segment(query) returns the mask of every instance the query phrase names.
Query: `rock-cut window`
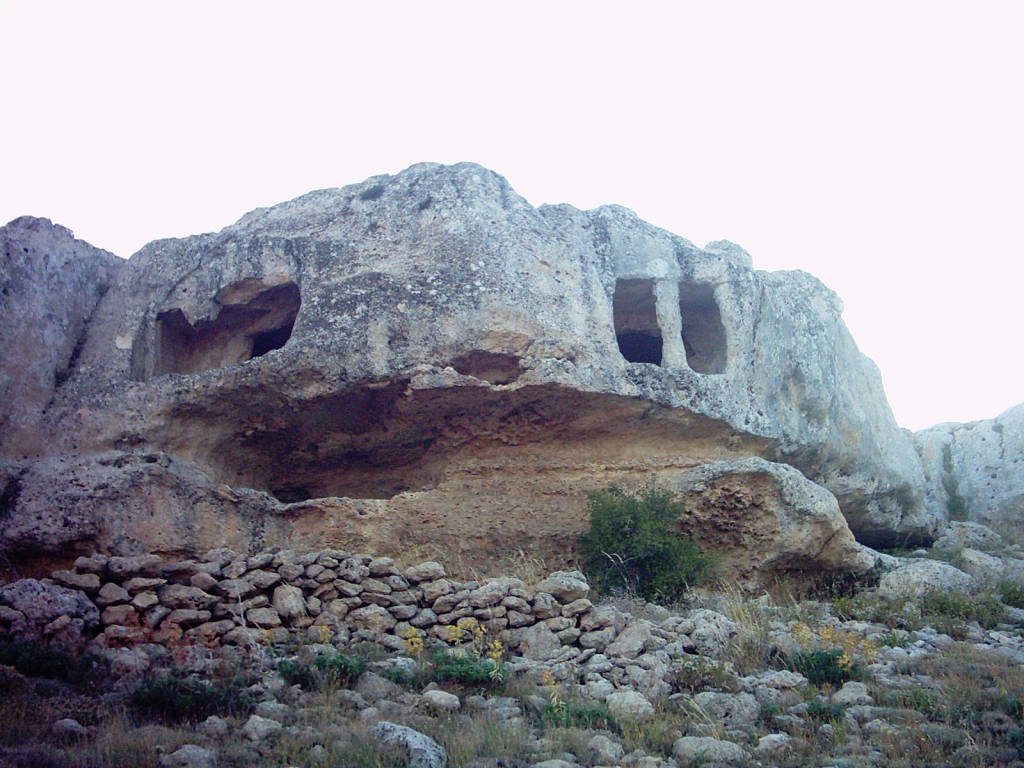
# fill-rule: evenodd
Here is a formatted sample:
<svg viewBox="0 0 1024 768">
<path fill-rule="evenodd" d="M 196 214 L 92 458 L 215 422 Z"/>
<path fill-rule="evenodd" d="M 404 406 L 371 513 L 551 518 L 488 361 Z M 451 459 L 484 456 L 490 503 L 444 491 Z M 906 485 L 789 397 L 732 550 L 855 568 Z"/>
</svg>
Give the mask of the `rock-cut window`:
<svg viewBox="0 0 1024 768">
<path fill-rule="evenodd" d="M 652 363 L 660 366 L 662 359 L 662 336 L 657 317 L 653 280 L 645 279 L 621 279 L 616 282 L 613 298 L 613 313 L 615 332 L 619 350 L 623 357 L 630 363 Z"/>
</svg>

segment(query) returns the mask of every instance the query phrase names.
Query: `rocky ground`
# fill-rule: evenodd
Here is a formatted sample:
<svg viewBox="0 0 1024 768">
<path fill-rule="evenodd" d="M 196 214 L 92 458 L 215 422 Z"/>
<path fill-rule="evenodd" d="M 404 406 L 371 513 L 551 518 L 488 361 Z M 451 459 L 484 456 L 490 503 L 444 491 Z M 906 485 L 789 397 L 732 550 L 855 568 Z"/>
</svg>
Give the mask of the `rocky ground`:
<svg viewBox="0 0 1024 768">
<path fill-rule="evenodd" d="M 872 574 L 854 584 L 820 585 L 816 593 L 798 595 L 783 584 L 755 595 L 722 586 L 693 593 L 686 604 L 667 607 L 592 592 L 582 573 L 568 571 L 537 578 L 455 579 L 436 561 L 401 567 L 392 560 L 334 552 L 270 552 L 247 557 L 216 549 L 200 561 L 170 562 L 156 556 L 79 558 L 74 569 L 0 586 L 0 764 L 15 766 L 492 766 L 659 766 L 720 765 L 812 766 L 1021 766 L 1024 753 L 1024 588 L 1011 578 L 1018 552 L 982 526 L 957 524 L 931 550 L 879 556 Z"/>
</svg>

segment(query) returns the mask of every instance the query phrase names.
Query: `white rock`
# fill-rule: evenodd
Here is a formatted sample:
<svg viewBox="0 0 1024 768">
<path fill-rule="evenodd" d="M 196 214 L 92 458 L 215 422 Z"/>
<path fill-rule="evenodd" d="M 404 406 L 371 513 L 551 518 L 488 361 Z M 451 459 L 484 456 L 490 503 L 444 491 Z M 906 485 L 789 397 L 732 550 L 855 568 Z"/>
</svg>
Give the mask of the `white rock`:
<svg viewBox="0 0 1024 768">
<path fill-rule="evenodd" d="M 428 736 L 408 727 L 398 725 L 385 721 L 380 721 L 373 729 L 373 734 L 379 744 L 385 747 L 399 747 L 406 751 L 408 768 L 444 768 L 447 764 L 447 755 L 444 749 L 435 741 Z"/>
<path fill-rule="evenodd" d="M 283 727 L 280 722 L 254 714 L 251 715 L 242 729 L 242 733 L 245 737 L 254 742 L 260 742 L 280 732 Z"/>
<path fill-rule="evenodd" d="M 461 707 L 461 703 L 458 696 L 442 690 L 432 690 L 423 692 L 422 697 L 429 706 L 438 711 L 445 712 L 453 712 L 458 711 Z"/>
<path fill-rule="evenodd" d="M 641 719 L 654 715 L 654 708 L 650 701 L 641 694 L 630 690 L 621 690 L 610 694 L 605 700 L 605 704 L 611 714 L 616 720 L 623 719 Z"/>
<path fill-rule="evenodd" d="M 272 604 L 275 611 L 283 618 L 290 619 L 306 615 L 306 605 L 303 591 L 298 587 L 287 585 L 276 586 L 273 592 Z"/>
<path fill-rule="evenodd" d="M 185 745 L 174 752 L 160 757 L 160 765 L 164 768 L 216 768 L 217 764 L 216 754 L 210 750 L 202 748 L 196 745 Z"/>
<path fill-rule="evenodd" d="M 705 763 L 722 763 L 732 765 L 740 765 L 748 761 L 751 756 L 744 748 L 735 743 L 708 737 L 682 737 L 673 744 L 673 752 L 681 768 L 687 768 Z"/>
<path fill-rule="evenodd" d="M 586 744 L 586 754 L 593 765 L 606 766 L 618 765 L 624 754 L 624 749 L 621 744 L 602 734 L 594 735 Z"/>
<path fill-rule="evenodd" d="M 767 734 L 759 738 L 756 752 L 761 755 L 772 754 L 784 750 L 790 746 L 792 738 L 789 734 L 783 733 Z"/>
<path fill-rule="evenodd" d="M 56 721 L 53 725 L 53 729 L 55 733 L 63 737 L 82 738 L 88 735 L 88 730 L 76 720 L 70 718 L 67 718 Z"/>
<path fill-rule="evenodd" d="M 874 703 L 873 698 L 869 695 L 867 687 L 864 683 L 853 681 L 849 681 L 844 684 L 840 690 L 831 695 L 831 699 L 832 703 L 844 706 L 849 706 L 870 705 Z"/>
<path fill-rule="evenodd" d="M 947 563 L 929 559 L 907 560 L 896 569 L 883 575 L 879 581 L 878 592 L 884 597 L 895 599 L 919 597 L 933 591 L 965 591 L 972 586 L 972 577 Z"/>
<path fill-rule="evenodd" d="M 700 692 L 694 696 L 694 702 L 708 717 L 713 722 L 720 723 L 724 728 L 729 729 L 741 728 L 753 725 L 760 715 L 760 706 L 754 696 L 749 693 Z"/>
</svg>

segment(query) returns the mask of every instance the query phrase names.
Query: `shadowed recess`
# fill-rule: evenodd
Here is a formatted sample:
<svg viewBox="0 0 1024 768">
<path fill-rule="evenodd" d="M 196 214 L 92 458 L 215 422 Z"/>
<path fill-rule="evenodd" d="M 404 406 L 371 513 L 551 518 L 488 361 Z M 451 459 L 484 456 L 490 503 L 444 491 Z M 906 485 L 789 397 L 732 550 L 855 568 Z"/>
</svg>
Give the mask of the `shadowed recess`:
<svg viewBox="0 0 1024 768">
<path fill-rule="evenodd" d="M 234 303 L 227 303 L 227 297 L 213 320 L 200 320 L 192 324 L 181 309 L 170 309 L 157 316 L 152 374 L 156 376 L 169 373 L 187 374 L 219 368 L 261 356 L 285 346 L 290 337 L 301 302 L 298 286 L 293 283 L 261 289 L 250 296 L 236 296 Z M 251 287 L 246 293 L 253 294 Z"/>
<path fill-rule="evenodd" d="M 613 297 L 613 311 L 615 332 L 620 352 L 627 361 L 633 363 L 652 363 L 660 366 L 662 359 L 662 337 L 657 318 L 653 281 L 648 279 L 623 279 L 617 281 Z"/>
<path fill-rule="evenodd" d="M 682 335 L 689 367 L 697 373 L 712 374 L 721 374 L 725 372 L 727 361 L 727 339 L 719 308 L 714 296 L 714 289 L 713 285 L 680 283 L 679 288 L 679 301 Z"/>
</svg>

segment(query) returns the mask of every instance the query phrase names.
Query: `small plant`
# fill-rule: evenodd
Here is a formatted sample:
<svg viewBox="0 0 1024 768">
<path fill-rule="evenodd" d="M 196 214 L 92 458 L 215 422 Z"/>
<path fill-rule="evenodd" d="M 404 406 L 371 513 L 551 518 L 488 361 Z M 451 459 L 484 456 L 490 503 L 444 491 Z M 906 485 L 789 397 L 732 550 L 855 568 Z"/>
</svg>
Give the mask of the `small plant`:
<svg viewBox="0 0 1024 768">
<path fill-rule="evenodd" d="M 363 662 L 340 653 L 317 656 L 313 663 L 322 680 L 331 685 L 344 686 L 348 685 L 352 679 L 357 678 L 362 672 L 364 668 Z"/>
<path fill-rule="evenodd" d="M 363 662 L 339 652 L 333 654 L 321 655 L 314 658 L 311 664 L 291 659 L 283 659 L 278 664 L 278 671 L 289 685 L 299 685 L 305 688 L 344 687 L 361 674 L 365 666 Z"/>
<path fill-rule="evenodd" d="M 808 717 L 816 721 L 832 723 L 838 722 L 842 720 L 845 714 L 845 708 L 843 705 L 816 700 L 808 704 L 806 713 Z"/>
<path fill-rule="evenodd" d="M 595 585 L 607 590 L 622 589 L 648 600 L 673 601 L 682 598 L 691 586 L 707 580 L 713 571 L 713 560 L 688 537 L 678 532 L 679 520 L 687 514 L 683 504 L 672 500 L 671 492 L 650 487 L 634 497 L 616 486 L 589 495 L 590 529 L 579 538 L 578 545 L 584 569 Z"/>
<path fill-rule="evenodd" d="M 480 658 L 468 654 L 462 655 L 444 650 L 439 650 L 432 656 L 433 676 L 437 681 L 451 681 L 468 686 L 487 686 L 495 681 L 495 673 L 501 663 L 489 658 Z"/>
<path fill-rule="evenodd" d="M 942 706 L 938 695 L 935 691 L 919 688 L 911 688 L 888 691 L 884 698 L 886 705 L 915 710 L 931 718 L 936 717 L 942 712 Z"/>
<path fill-rule="evenodd" d="M 12 666 L 24 675 L 31 677 L 43 677 L 62 680 L 66 682 L 79 685 L 88 682 L 96 676 L 99 660 L 96 656 L 90 654 L 80 655 L 73 655 L 61 647 L 23 641 L 2 641 L 0 645 L 0 665 Z"/>
<path fill-rule="evenodd" d="M 846 656 L 842 650 L 838 649 L 831 650 L 817 650 L 801 652 L 790 655 L 788 661 L 790 668 L 804 675 L 812 684 L 819 685 L 829 684 L 837 687 L 850 680 L 860 680 L 863 676 L 863 669 L 860 664 Z"/>
<path fill-rule="evenodd" d="M 992 629 L 1003 619 L 1004 608 L 992 595 L 968 595 L 967 593 L 951 591 L 932 591 L 922 597 L 920 603 L 922 613 L 926 619 L 935 616 L 964 621 L 977 621 L 983 628 Z"/>
<path fill-rule="evenodd" d="M 877 653 L 876 645 L 858 634 L 826 625 L 815 630 L 802 622 L 798 622 L 792 627 L 791 634 L 803 650 L 787 657 L 788 667 L 804 675 L 812 683 L 818 685 L 828 684 L 837 686 L 849 680 L 863 680 L 864 670 L 860 660 L 873 660 Z"/>
<path fill-rule="evenodd" d="M 677 690 L 687 692 L 698 692 L 709 688 L 721 690 L 737 690 L 736 676 L 724 662 L 702 655 L 687 655 L 680 658 L 673 666 L 671 670 L 672 681 Z"/>
<path fill-rule="evenodd" d="M 217 681 L 209 683 L 183 676 L 179 673 L 173 673 L 167 676 L 148 680 L 140 684 L 130 696 L 130 702 L 143 716 L 171 722 L 198 721 L 215 714 L 233 716 L 246 714 L 254 707 L 254 702 L 244 691 L 245 681 L 239 677 L 228 681 Z"/>
<path fill-rule="evenodd" d="M 893 648 L 902 647 L 907 644 L 910 638 L 910 634 L 905 631 L 896 629 L 892 629 L 876 635 L 876 640 L 879 645 Z"/>
<path fill-rule="evenodd" d="M 1004 582 L 1000 588 L 1000 596 L 1003 603 L 1012 607 L 1019 608 L 1024 608 L 1024 585 L 1013 582 Z"/>
<path fill-rule="evenodd" d="M 316 685 L 316 677 L 311 666 L 294 659 L 283 659 L 278 662 L 277 668 L 278 672 L 288 685 L 298 685 L 304 688 L 314 688 Z"/>
</svg>

